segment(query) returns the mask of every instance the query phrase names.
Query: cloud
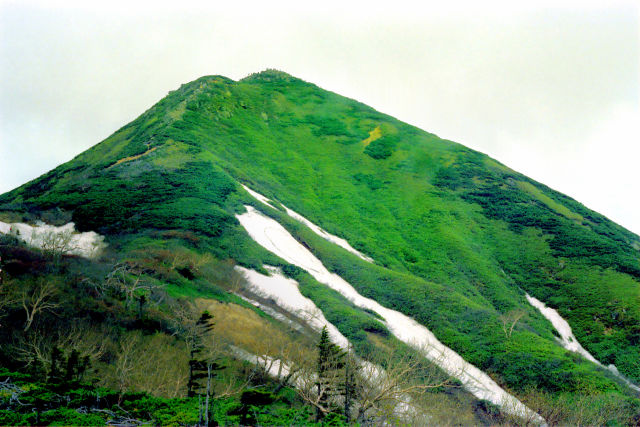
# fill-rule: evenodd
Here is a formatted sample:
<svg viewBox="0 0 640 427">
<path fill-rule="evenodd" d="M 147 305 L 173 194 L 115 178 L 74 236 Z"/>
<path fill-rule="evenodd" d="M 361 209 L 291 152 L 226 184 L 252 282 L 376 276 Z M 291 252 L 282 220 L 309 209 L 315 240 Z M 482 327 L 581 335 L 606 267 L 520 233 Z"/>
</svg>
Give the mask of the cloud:
<svg viewBox="0 0 640 427">
<path fill-rule="evenodd" d="M 632 178 L 630 159 L 637 158 L 636 141 L 640 139 L 637 127 L 626 125 L 639 116 L 640 66 L 638 6 L 633 2 L 615 1 L 604 7 L 597 1 L 541 2 L 441 2 L 436 6 L 429 2 L 417 7 L 402 1 L 392 3 L 330 1 L 321 7 L 298 2 L 227 3 L 211 6 L 210 2 L 31 2 L 3 1 L 0 8 L 0 192 L 7 191 L 75 156 L 127 123 L 179 85 L 205 74 L 220 74 L 236 79 L 269 67 L 278 68 L 330 90 L 354 98 L 388 114 L 491 155 L 506 164 L 573 197 L 640 233 L 640 200 L 629 195 L 640 190 Z M 615 143 L 607 136 L 618 131 Z M 615 160 L 604 147 L 618 154 Z"/>
</svg>

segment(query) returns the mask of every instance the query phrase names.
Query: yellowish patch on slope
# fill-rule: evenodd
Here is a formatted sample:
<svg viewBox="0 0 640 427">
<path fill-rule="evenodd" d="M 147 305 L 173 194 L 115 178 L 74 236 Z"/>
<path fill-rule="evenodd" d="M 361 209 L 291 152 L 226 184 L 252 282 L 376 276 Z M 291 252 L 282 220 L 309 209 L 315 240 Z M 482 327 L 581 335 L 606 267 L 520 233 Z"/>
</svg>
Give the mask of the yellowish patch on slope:
<svg viewBox="0 0 640 427">
<path fill-rule="evenodd" d="M 580 215 L 575 213 L 563 205 L 552 199 L 532 184 L 528 182 L 516 181 L 517 187 L 526 192 L 553 210 L 569 219 L 582 222 L 584 218 Z"/>
<path fill-rule="evenodd" d="M 169 117 L 175 120 L 177 120 L 181 119 L 183 115 L 186 110 L 186 101 L 182 101 L 174 110 L 168 112 Z"/>
<path fill-rule="evenodd" d="M 126 162 L 135 160 L 140 158 L 156 150 L 158 148 L 157 146 L 147 150 L 147 151 L 141 154 L 124 158 L 119 160 L 115 163 L 107 168 L 108 169 L 109 169 L 118 165 Z"/>
<path fill-rule="evenodd" d="M 192 156 L 187 153 L 189 146 L 181 141 L 175 141 L 168 138 L 162 146 L 163 154 L 162 156 L 156 156 L 149 160 L 154 165 L 167 169 L 175 169 L 180 167 L 192 159 Z"/>
<path fill-rule="evenodd" d="M 380 126 L 377 126 L 376 128 L 369 132 L 369 137 L 362 141 L 365 147 L 371 143 L 372 142 L 382 137 L 382 132 Z"/>
<path fill-rule="evenodd" d="M 199 309 L 207 310 L 214 316 L 214 334 L 217 338 L 257 355 L 268 355 L 272 357 L 280 357 L 285 353 L 295 350 L 299 352 L 308 352 L 309 357 L 314 358 L 314 343 L 299 336 L 295 341 L 292 336 L 285 333 L 270 321 L 260 316 L 250 309 L 231 303 L 223 303 L 213 300 L 200 298 L 195 301 Z"/>
</svg>

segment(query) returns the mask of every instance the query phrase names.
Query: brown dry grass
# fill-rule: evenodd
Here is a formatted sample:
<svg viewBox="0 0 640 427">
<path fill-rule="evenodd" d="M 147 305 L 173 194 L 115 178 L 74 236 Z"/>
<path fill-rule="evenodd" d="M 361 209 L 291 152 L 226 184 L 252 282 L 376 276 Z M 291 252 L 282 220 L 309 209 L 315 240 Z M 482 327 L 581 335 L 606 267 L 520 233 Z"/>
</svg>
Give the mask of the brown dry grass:
<svg viewBox="0 0 640 427">
<path fill-rule="evenodd" d="M 119 160 L 115 163 L 113 164 L 106 168 L 110 169 L 116 166 L 125 162 L 132 161 L 140 158 L 156 150 L 158 148 L 157 146 L 147 150 L 147 151 L 141 154 L 133 156 L 130 156 Z"/>
<path fill-rule="evenodd" d="M 309 339 L 296 339 L 283 331 L 266 319 L 261 317 L 250 309 L 231 303 L 224 303 L 207 299 L 197 299 L 196 303 L 199 309 L 208 310 L 214 317 L 214 335 L 223 341 L 257 355 L 267 355 L 278 358 L 282 356 L 283 350 L 293 347 L 308 347 L 312 352 L 313 344 Z"/>
</svg>

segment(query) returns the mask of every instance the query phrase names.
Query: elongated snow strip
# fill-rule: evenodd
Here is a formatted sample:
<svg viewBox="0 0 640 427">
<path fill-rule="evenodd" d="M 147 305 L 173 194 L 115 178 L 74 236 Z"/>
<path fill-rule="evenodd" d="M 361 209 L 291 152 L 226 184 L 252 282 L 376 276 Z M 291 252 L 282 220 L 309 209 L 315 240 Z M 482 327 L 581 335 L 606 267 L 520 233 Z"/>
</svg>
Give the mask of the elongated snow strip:
<svg viewBox="0 0 640 427">
<path fill-rule="evenodd" d="M 301 215 L 285 206 L 282 205 L 289 216 L 305 225 L 315 233 L 326 240 L 333 243 L 354 254 L 360 258 L 373 264 L 373 259 L 353 248 L 346 240 L 334 235 L 330 234 Z M 250 189 L 244 185 L 241 186 L 246 190 L 255 198 L 261 202 L 275 209 L 273 205 L 270 204 L 271 200 L 264 196 Z"/>
<path fill-rule="evenodd" d="M 273 267 L 265 266 L 270 272 L 272 276 L 267 276 L 252 270 L 237 266 L 236 269 L 244 275 L 252 289 L 252 291 L 261 296 L 272 299 L 276 305 L 293 315 L 301 319 L 316 331 L 320 331 L 326 325 L 331 341 L 345 349 L 348 347 L 348 340 L 339 331 L 334 325 L 327 321 L 322 312 L 310 299 L 303 296 L 300 292 L 297 282 L 284 276 L 277 268 Z"/>
<path fill-rule="evenodd" d="M 274 209 L 277 209 L 270 203 L 270 199 L 254 191 L 246 186 L 242 184 L 240 185 L 253 197 L 262 203 L 265 204 Z"/>
<path fill-rule="evenodd" d="M 518 399 L 506 392 L 486 374 L 476 367 L 467 362 L 463 358 L 440 342 L 431 331 L 411 318 L 401 313 L 384 307 L 374 300 L 362 296 L 348 283 L 338 275 L 330 273 L 312 253 L 298 242 L 276 221 L 262 214 L 250 206 L 246 206 L 247 212 L 236 217 L 252 238 L 266 249 L 290 263 L 306 270 L 317 280 L 335 290 L 360 307 L 372 310 L 384 318 L 388 329 L 399 339 L 415 348 L 446 372 L 461 381 L 467 390 L 479 399 L 485 399 L 499 406 L 506 412 L 544 423 L 544 419 L 521 403 Z"/>
<path fill-rule="evenodd" d="M 42 249 L 53 246 L 65 253 L 81 256 L 87 258 L 95 258 L 106 245 L 104 241 L 104 237 L 92 231 L 80 233 L 75 231 L 75 224 L 71 222 L 59 227 L 39 222 L 34 226 L 22 223 L 9 223 L 0 222 L 0 233 L 13 235 L 31 246 Z M 62 243 L 68 237 L 68 242 Z"/>
<path fill-rule="evenodd" d="M 526 293 L 526 298 L 531 305 L 540 311 L 545 318 L 550 321 L 552 325 L 560 335 L 559 343 L 566 349 L 579 354 L 588 360 L 600 366 L 604 366 L 580 344 L 574 335 L 571 327 L 567 321 L 554 309 L 546 306 L 543 302 Z M 605 367 L 616 376 L 625 382 L 631 388 L 636 391 L 640 392 L 640 388 L 621 374 L 613 364 Z"/>
<path fill-rule="evenodd" d="M 560 339 L 558 340 L 565 349 L 578 353 L 588 360 L 595 363 L 600 364 L 587 350 L 583 348 L 574 335 L 570 326 L 567 321 L 560 316 L 557 311 L 549 307 L 546 307 L 544 303 L 526 293 L 526 298 L 531 305 L 540 311 L 540 312 L 545 318 L 549 320 L 560 335 Z"/>
</svg>

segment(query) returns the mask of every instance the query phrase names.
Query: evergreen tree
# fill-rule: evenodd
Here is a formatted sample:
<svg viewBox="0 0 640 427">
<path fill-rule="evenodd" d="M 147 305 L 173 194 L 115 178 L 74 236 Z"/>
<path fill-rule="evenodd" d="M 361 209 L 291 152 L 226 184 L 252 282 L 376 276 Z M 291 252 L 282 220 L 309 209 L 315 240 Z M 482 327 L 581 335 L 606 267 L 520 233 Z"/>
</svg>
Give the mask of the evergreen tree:
<svg viewBox="0 0 640 427">
<path fill-rule="evenodd" d="M 59 383 L 62 379 L 62 369 L 61 367 L 64 362 L 63 359 L 63 355 L 58 346 L 53 346 L 51 354 L 51 365 L 47 377 L 47 383 Z"/>
<path fill-rule="evenodd" d="M 212 339 L 213 321 L 213 316 L 205 310 L 201 315 L 196 324 L 197 331 L 197 338 L 194 342 L 190 352 L 189 367 L 189 378 L 187 386 L 188 390 L 188 397 L 205 396 L 205 402 L 204 411 L 201 406 L 200 424 L 209 425 L 209 400 L 213 395 L 212 387 L 211 383 L 216 374 L 216 371 L 223 369 L 223 366 L 215 362 L 210 354 L 206 354 L 205 349 L 205 342 Z M 204 421 L 202 414 L 204 412 Z"/>
<path fill-rule="evenodd" d="M 71 381 L 76 378 L 79 373 L 80 369 L 80 364 L 79 355 L 78 351 L 74 349 L 71 353 L 67 359 L 67 364 L 66 368 L 65 381 Z"/>
<path fill-rule="evenodd" d="M 349 345 L 346 356 L 344 382 L 344 414 L 348 425 L 351 420 L 351 408 L 353 400 L 356 396 L 357 385 L 356 380 L 356 374 L 358 367 L 353 356 L 353 348 Z"/>
<path fill-rule="evenodd" d="M 317 376 L 318 378 L 317 386 L 318 396 L 318 402 L 320 406 L 329 409 L 330 403 L 329 399 L 333 396 L 339 394 L 344 387 L 341 372 L 345 366 L 345 352 L 338 346 L 330 341 L 326 325 L 322 330 L 320 339 L 317 346 L 318 350 Z M 323 417 L 322 411 L 318 408 L 316 414 L 317 421 L 320 421 Z"/>
</svg>

